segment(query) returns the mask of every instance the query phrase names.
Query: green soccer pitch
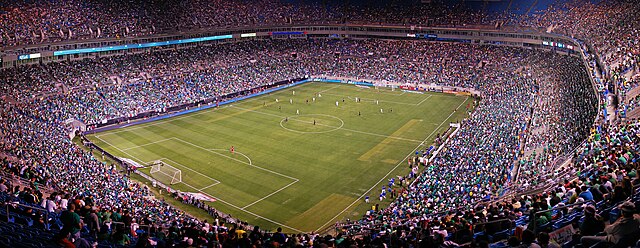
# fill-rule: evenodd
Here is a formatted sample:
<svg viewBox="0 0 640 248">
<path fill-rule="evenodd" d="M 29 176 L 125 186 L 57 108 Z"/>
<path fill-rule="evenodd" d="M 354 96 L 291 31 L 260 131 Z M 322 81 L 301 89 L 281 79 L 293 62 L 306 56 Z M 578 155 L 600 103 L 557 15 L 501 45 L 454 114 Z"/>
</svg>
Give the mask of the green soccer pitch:
<svg viewBox="0 0 640 248">
<path fill-rule="evenodd" d="M 415 151 L 430 146 L 438 133 L 444 132 L 451 123 L 467 117 L 465 107 L 474 100 L 470 97 L 439 93 L 419 93 L 387 89 L 364 88 L 345 84 L 311 82 L 226 105 L 163 120 L 117 129 L 87 136 L 97 145 L 116 156 L 131 159 L 146 166 L 157 160 L 181 170 L 181 182 L 171 187 L 186 192 L 200 192 L 216 199 L 211 205 L 218 210 L 267 230 L 281 227 L 288 232 L 307 232 L 323 230 L 346 218 L 358 219 L 374 204 L 389 205 L 390 198 L 380 202 L 378 198 L 382 185 L 387 185 L 390 178 L 408 174 L 407 158 L 414 155 Z M 150 172 L 150 167 L 141 169 L 143 173 L 154 176 L 160 181 L 169 184 L 169 179 Z M 363 201 L 367 195 L 372 199 L 368 204 Z"/>
</svg>

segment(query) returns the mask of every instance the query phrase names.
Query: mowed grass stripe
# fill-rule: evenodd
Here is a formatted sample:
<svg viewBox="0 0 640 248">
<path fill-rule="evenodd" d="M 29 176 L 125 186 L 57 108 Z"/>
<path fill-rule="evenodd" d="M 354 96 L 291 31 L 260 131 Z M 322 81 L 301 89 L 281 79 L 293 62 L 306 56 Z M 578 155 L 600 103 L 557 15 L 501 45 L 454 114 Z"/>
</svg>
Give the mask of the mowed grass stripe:
<svg viewBox="0 0 640 248">
<path fill-rule="evenodd" d="M 383 140 L 375 146 L 359 157 L 358 158 L 359 161 L 370 161 L 372 157 L 373 157 L 381 153 L 389 146 L 399 142 L 399 140 L 391 137 L 401 137 L 404 133 L 413 128 L 416 124 L 420 122 L 419 120 L 414 119 L 410 120 L 397 130 L 388 137 Z"/>
<path fill-rule="evenodd" d="M 312 223 L 318 223 L 322 222 L 327 219 L 333 217 L 334 214 L 329 211 L 325 210 L 335 208 L 335 206 L 345 206 L 354 201 L 357 197 L 348 196 L 340 194 L 331 194 L 304 212 L 299 214 L 294 218 L 290 219 L 286 224 L 289 225 L 298 225 L 301 229 L 305 230 L 309 230 L 317 227 L 318 226 Z M 300 226 L 300 223 L 308 223 L 308 224 Z"/>
</svg>

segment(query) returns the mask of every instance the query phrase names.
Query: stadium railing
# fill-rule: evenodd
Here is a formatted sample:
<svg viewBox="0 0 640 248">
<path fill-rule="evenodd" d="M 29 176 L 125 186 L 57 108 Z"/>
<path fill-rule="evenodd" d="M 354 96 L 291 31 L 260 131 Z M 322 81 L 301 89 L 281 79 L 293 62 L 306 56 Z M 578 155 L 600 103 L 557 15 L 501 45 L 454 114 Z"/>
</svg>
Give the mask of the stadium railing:
<svg viewBox="0 0 640 248">
<path fill-rule="evenodd" d="M 12 188 L 16 186 L 27 187 L 27 186 L 32 188 L 35 186 L 28 180 L 15 175 L 10 174 L 6 172 L 0 170 L 0 179 L 3 178 L 7 180 L 7 182 L 11 184 Z M 55 190 L 51 187 L 43 185 L 37 185 L 37 190 L 46 195 L 48 195 L 54 192 Z"/>
<path fill-rule="evenodd" d="M 16 202 L 5 202 L 4 205 L 6 212 L 6 218 L 7 222 L 15 222 L 15 218 L 11 217 L 11 213 L 9 208 L 10 206 L 27 208 L 39 211 L 43 212 L 45 224 L 44 226 L 46 230 L 50 230 L 49 219 L 49 213 L 46 209 L 39 207 L 31 206 L 23 204 Z"/>
</svg>

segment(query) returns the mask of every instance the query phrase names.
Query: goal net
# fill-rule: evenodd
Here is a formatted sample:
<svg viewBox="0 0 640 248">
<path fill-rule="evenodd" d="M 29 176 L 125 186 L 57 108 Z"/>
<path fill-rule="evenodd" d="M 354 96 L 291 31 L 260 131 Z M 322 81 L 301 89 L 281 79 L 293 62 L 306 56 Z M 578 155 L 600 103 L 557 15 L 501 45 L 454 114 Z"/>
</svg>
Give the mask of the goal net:
<svg viewBox="0 0 640 248">
<path fill-rule="evenodd" d="M 182 179 L 181 170 L 161 161 L 154 161 L 151 166 L 150 174 L 157 180 L 163 183 L 168 183 L 171 185 L 181 183 Z"/>
</svg>

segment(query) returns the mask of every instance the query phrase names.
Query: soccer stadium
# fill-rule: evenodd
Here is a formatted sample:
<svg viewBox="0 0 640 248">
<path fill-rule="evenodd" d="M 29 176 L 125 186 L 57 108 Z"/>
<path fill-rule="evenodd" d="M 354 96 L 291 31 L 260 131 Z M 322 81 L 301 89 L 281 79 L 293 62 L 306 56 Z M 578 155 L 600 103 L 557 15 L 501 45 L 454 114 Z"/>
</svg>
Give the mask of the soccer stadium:
<svg viewBox="0 0 640 248">
<path fill-rule="evenodd" d="M 640 247 L 640 6 L 636 0 L 322 0 L 226 0 L 82 0 L 15 0 L 0 3 L 0 247 L 479 247 Z"/>
</svg>

